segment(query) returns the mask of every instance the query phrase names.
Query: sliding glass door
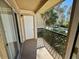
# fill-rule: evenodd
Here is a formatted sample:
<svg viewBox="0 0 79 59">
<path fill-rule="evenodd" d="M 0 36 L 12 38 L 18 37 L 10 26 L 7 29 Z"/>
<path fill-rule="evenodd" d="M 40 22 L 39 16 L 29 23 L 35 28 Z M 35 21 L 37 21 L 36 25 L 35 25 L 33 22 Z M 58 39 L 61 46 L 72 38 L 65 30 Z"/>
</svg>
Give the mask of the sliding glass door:
<svg viewBox="0 0 79 59">
<path fill-rule="evenodd" d="M 5 39 L 4 40 L 6 45 L 5 45 L 8 55 L 9 59 L 16 59 L 17 56 L 20 50 L 20 46 L 18 36 L 16 25 L 15 21 L 16 23 L 15 19 L 16 20 L 13 13 L 12 9 L 6 4 L 4 0 L 0 0 L 0 15 L 3 28 L 5 36 Z"/>
</svg>

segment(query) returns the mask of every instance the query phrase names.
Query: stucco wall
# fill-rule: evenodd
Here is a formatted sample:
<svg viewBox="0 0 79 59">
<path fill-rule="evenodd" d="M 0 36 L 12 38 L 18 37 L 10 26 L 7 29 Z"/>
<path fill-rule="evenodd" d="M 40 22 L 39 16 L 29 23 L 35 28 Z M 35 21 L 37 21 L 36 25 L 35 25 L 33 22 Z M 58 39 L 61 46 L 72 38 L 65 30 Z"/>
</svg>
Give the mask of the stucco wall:
<svg viewBox="0 0 79 59">
<path fill-rule="evenodd" d="M 1 17 L 0 19 L 0 58 L 3 59 L 8 59 L 5 47 L 5 44 L 3 40 L 5 39 L 5 37 L 3 31 L 1 20 Z"/>
<path fill-rule="evenodd" d="M 37 13 L 36 16 L 36 27 L 39 28 L 44 28 L 45 24 L 43 19 L 39 13 Z"/>
</svg>

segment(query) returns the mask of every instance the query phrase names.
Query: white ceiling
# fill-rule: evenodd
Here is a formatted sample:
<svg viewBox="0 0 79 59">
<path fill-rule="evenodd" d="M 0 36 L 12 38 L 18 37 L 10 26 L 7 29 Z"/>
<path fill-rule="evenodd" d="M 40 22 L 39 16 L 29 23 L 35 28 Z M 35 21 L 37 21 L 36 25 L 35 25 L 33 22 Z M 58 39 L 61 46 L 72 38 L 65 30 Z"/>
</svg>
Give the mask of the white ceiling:
<svg viewBox="0 0 79 59">
<path fill-rule="evenodd" d="M 10 4 L 8 5 L 12 5 L 10 6 L 12 7 L 16 10 L 19 12 L 21 11 L 21 12 L 25 13 L 24 12 L 28 13 L 26 12 L 31 13 L 31 12 L 34 13 L 38 12 L 43 13 L 47 11 L 47 10 L 61 2 L 63 0 L 4 0 L 6 1 Z M 18 11 L 18 10 L 19 10 L 19 11 Z"/>
</svg>

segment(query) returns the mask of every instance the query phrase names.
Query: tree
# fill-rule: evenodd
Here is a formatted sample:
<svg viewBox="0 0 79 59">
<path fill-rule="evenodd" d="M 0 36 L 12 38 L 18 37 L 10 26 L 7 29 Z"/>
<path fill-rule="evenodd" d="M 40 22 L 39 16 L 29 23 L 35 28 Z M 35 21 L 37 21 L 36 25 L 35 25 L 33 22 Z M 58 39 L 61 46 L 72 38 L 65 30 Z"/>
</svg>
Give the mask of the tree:
<svg viewBox="0 0 79 59">
<path fill-rule="evenodd" d="M 70 15 L 71 17 L 70 13 L 71 15 L 72 6 L 70 6 L 67 11 L 67 20 L 70 20 Z"/>
<path fill-rule="evenodd" d="M 60 22 L 59 20 L 59 25 L 62 26 L 64 22 L 65 18 L 65 17 L 64 13 L 61 17 Z"/>
<path fill-rule="evenodd" d="M 49 12 L 50 16 L 48 20 L 46 20 L 46 25 L 51 26 L 49 25 L 54 25 L 56 22 L 56 20 L 58 17 L 57 13 L 53 11 L 55 10 L 51 9 Z"/>
</svg>

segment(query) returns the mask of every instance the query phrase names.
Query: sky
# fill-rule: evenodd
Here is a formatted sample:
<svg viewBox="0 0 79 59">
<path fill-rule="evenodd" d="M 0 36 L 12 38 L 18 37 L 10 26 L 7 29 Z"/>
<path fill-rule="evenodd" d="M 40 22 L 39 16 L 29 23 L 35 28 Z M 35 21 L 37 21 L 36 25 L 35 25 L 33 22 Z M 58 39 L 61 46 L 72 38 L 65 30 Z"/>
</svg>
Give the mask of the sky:
<svg viewBox="0 0 79 59">
<path fill-rule="evenodd" d="M 70 6 L 72 6 L 73 2 L 73 0 L 66 0 L 59 6 L 62 7 L 67 6 L 67 8 L 64 13 L 65 15 L 66 18 L 67 16 L 67 11 Z"/>
<path fill-rule="evenodd" d="M 62 8 L 64 5 L 71 6 L 73 2 L 73 0 L 65 0 L 61 5 Z"/>
</svg>

